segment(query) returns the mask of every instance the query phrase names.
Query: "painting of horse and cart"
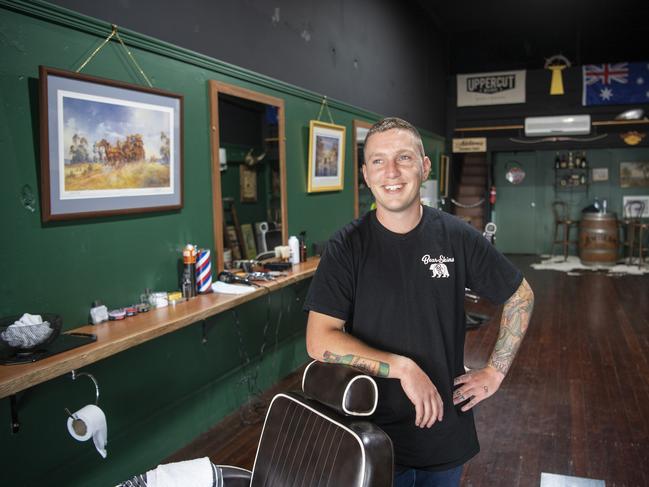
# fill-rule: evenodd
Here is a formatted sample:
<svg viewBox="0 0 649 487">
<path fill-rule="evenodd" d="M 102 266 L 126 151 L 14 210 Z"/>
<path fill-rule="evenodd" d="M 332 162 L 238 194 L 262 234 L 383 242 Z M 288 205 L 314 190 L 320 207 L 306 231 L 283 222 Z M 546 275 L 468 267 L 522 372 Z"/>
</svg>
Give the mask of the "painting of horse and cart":
<svg viewBox="0 0 649 487">
<path fill-rule="evenodd" d="M 179 208 L 182 204 L 181 165 L 182 126 L 181 121 L 182 97 L 158 90 L 46 68 L 46 83 L 41 78 L 41 137 L 48 149 L 43 155 L 41 165 L 43 173 L 43 193 L 47 198 L 43 205 L 44 219 L 71 218 L 140 211 L 149 211 Z"/>
<path fill-rule="evenodd" d="M 122 189 L 168 188 L 170 183 L 170 114 L 136 106 L 131 106 L 108 100 L 97 101 L 69 96 L 63 98 L 63 149 L 64 192 Z"/>
</svg>

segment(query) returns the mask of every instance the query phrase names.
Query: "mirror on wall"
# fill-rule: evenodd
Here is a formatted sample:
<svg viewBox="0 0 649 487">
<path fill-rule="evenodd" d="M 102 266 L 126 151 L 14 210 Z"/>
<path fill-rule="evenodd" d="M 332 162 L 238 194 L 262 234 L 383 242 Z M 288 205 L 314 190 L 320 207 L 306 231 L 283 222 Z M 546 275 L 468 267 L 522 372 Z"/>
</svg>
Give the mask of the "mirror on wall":
<svg viewBox="0 0 649 487">
<path fill-rule="evenodd" d="M 216 270 L 220 273 L 231 261 L 255 259 L 287 242 L 286 174 L 285 145 L 284 100 L 211 79 L 209 83 L 211 120 L 211 144 L 215 256 Z"/>
<path fill-rule="evenodd" d="M 373 196 L 369 188 L 366 186 L 362 171 L 362 167 L 364 159 L 364 144 L 365 138 L 372 124 L 361 120 L 353 120 L 353 134 L 354 174 L 355 187 L 354 198 L 354 217 L 356 218 L 370 210 L 373 201 Z"/>
</svg>

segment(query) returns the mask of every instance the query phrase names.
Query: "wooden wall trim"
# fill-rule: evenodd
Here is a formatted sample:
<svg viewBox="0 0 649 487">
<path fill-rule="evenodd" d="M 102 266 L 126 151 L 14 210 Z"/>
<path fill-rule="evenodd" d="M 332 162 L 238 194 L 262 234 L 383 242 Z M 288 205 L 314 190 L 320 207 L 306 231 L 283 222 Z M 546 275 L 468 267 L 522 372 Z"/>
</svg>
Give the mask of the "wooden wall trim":
<svg viewBox="0 0 649 487">
<path fill-rule="evenodd" d="M 520 124 L 515 125 L 484 126 L 472 127 L 463 127 L 454 129 L 455 132 L 484 132 L 489 131 L 512 130 L 524 129 L 524 125 Z M 590 125 L 597 126 L 612 126 L 635 125 L 640 125 L 649 124 L 649 119 L 644 119 L 638 120 L 611 120 L 593 121 Z"/>
</svg>

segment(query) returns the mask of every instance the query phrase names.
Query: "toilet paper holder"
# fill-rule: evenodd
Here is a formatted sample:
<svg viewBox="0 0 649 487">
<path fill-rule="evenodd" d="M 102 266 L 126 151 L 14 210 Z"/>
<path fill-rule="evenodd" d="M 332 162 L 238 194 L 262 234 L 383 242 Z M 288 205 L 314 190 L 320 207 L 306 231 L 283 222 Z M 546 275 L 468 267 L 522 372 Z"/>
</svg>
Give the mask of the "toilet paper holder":
<svg viewBox="0 0 649 487">
<path fill-rule="evenodd" d="M 18 401 L 15 393 L 10 396 L 11 431 L 12 435 L 18 433 L 20 429 L 20 421 L 18 417 Z M 99 385 L 93 375 L 85 372 L 80 372 L 78 373 L 74 370 L 71 371 L 71 376 L 73 380 L 81 376 L 88 376 L 93 381 L 95 388 L 95 405 L 98 405 L 99 397 Z M 76 419 L 69 409 L 65 407 L 65 411 L 70 418 Z"/>
<path fill-rule="evenodd" d="M 94 384 L 95 388 L 96 395 L 95 400 L 95 405 L 98 405 L 99 397 L 100 394 L 98 382 L 92 374 L 84 372 L 77 372 L 74 370 L 71 371 L 71 376 L 72 380 L 76 380 L 78 378 L 76 377 L 86 376 L 90 378 Z"/>
<path fill-rule="evenodd" d="M 71 370 L 71 376 L 72 380 L 76 380 L 77 378 L 82 376 L 86 376 L 90 378 L 94 384 L 95 388 L 95 405 L 98 405 L 99 397 L 100 394 L 98 382 L 92 374 L 84 372 L 76 372 L 75 370 Z M 68 408 L 65 408 L 65 411 L 69 417 L 73 418 L 76 422 L 77 419 L 74 414 L 72 414 Z"/>
</svg>

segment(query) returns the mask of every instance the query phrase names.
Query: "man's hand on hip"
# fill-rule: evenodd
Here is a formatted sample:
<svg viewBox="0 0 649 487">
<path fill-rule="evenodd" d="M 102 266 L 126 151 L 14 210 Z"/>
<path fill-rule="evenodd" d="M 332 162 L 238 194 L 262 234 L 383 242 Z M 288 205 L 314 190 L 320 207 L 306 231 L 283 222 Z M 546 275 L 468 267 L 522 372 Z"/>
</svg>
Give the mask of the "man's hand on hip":
<svg viewBox="0 0 649 487">
<path fill-rule="evenodd" d="M 404 359 L 399 375 L 400 382 L 403 389 L 410 401 L 414 404 L 416 412 L 416 426 L 423 428 L 429 428 L 437 421 L 442 421 L 444 409 L 442 400 L 435 386 L 427 375 L 415 362 L 410 359 Z"/>
<path fill-rule="evenodd" d="M 480 402 L 494 394 L 498 389 L 505 376 L 490 365 L 482 369 L 477 369 L 457 377 L 454 381 L 454 385 L 459 386 L 455 391 L 453 395 L 453 404 L 457 405 L 469 400 L 461 409 L 463 411 L 468 411 Z"/>
</svg>

